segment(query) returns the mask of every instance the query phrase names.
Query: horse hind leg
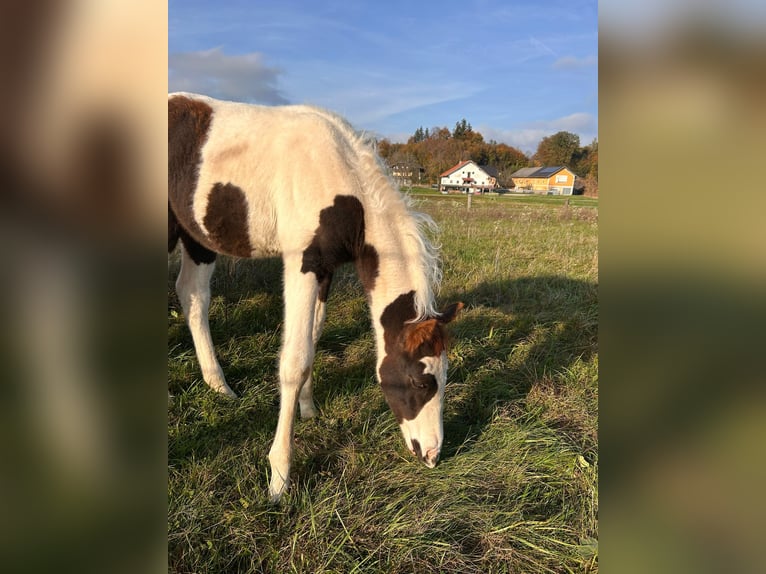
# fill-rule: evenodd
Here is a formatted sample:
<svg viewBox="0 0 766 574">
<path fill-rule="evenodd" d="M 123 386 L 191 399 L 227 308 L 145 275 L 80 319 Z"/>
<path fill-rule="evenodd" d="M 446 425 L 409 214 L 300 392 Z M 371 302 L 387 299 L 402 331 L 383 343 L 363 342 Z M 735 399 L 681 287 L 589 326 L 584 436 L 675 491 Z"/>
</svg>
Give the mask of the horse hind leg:
<svg viewBox="0 0 766 574">
<path fill-rule="evenodd" d="M 312 334 L 312 344 L 315 351 L 320 336 L 323 328 L 326 315 L 326 302 L 330 286 L 332 279 L 332 275 L 328 275 L 320 282 L 318 296 L 316 299 L 314 310 L 314 320 Z M 302 386 L 299 398 L 300 415 L 302 419 L 309 419 L 316 416 L 316 410 L 313 399 L 313 383 L 311 371 Z"/>
<path fill-rule="evenodd" d="M 197 262 L 189 253 L 189 249 L 183 240 L 181 269 L 176 282 L 176 288 L 192 337 L 204 380 L 211 389 L 231 398 L 236 398 L 236 394 L 227 384 L 222 370 L 216 357 L 210 332 L 208 315 L 210 302 L 210 279 L 214 270 L 215 258 L 213 253 L 205 250 L 204 256 L 200 257 L 201 252 L 197 254 Z"/>
</svg>

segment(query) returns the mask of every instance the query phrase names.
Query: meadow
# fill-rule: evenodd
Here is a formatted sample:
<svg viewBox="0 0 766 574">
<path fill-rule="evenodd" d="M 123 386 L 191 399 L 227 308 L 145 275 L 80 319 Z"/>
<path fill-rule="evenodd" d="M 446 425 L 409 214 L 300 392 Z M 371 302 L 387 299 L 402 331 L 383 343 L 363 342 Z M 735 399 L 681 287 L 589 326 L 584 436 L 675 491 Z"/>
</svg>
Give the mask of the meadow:
<svg viewBox="0 0 766 574">
<path fill-rule="evenodd" d="M 278 415 L 277 363 L 282 321 L 281 262 L 277 259 L 254 261 L 220 258 L 212 287 L 211 330 L 227 380 L 240 397 L 232 402 L 209 390 L 201 378 L 190 335 L 172 287 L 179 263 L 171 257 L 168 282 L 168 384 L 172 399 L 168 408 L 168 569 L 172 572 L 429 573 L 598 572 L 598 298 L 597 199 L 584 204 L 478 196 L 467 211 L 465 196 L 414 196 L 417 208 L 432 215 L 440 226 L 444 275 L 439 304 L 462 300 L 467 306 L 451 328 L 450 362 L 444 419 L 445 439 L 438 467 L 429 470 L 410 455 L 375 379 L 374 341 L 364 293 L 351 265 L 338 271 L 328 303 L 327 319 L 313 370 L 318 417 L 297 423 L 291 486 L 278 507 L 268 504 L 268 455 Z"/>
</svg>

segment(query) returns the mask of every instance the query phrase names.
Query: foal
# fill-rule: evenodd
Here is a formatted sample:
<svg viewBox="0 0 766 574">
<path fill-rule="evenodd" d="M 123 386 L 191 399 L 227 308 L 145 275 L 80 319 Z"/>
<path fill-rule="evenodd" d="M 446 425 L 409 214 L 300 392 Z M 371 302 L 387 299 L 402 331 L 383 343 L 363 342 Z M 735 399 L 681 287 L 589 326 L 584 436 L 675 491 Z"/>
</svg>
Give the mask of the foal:
<svg viewBox="0 0 766 574">
<path fill-rule="evenodd" d="M 183 264 L 175 285 L 192 335 L 204 379 L 211 388 L 234 398 L 214 353 L 208 322 L 211 277 L 217 253 L 241 257 L 283 256 L 285 325 L 279 366 L 280 409 L 275 438 L 268 457 L 271 465 L 270 496 L 276 502 L 288 487 L 295 413 L 299 406 L 302 418 L 314 417 L 311 370 L 316 346 L 324 322 L 327 297 L 335 268 L 353 261 L 368 298 L 376 339 L 378 380 L 389 405 L 397 419 L 409 450 L 430 468 L 436 466 L 443 440 L 442 414 L 447 371 L 444 325 L 454 318 L 463 305 L 457 302 L 440 313 L 435 310 L 433 289 L 441 279 L 438 254 L 423 230 L 434 223 L 427 216 L 410 211 L 406 202 L 387 177 L 377 157 L 344 120 L 325 111 L 305 106 L 267 107 L 220 101 L 194 94 L 180 93 L 168 95 L 168 250 L 172 252 L 180 238 Z"/>
</svg>

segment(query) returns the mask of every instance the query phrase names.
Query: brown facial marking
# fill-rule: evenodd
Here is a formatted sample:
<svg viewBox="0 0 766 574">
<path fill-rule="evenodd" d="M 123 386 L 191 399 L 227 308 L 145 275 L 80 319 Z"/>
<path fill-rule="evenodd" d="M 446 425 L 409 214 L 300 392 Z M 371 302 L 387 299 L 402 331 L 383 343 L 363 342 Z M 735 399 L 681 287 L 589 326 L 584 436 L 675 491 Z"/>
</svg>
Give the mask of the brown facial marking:
<svg viewBox="0 0 766 574">
<path fill-rule="evenodd" d="M 414 291 L 401 295 L 385 308 L 380 320 L 383 327 L 386 355 L 381 363 L 379 374 L 384 395 L 398 422 L 414 419 L 423 407 L 438 392 L 438 383 L 433 375 L 424 373 L 424 365 L 420 361 L 423 357 L 440 355 L 446 349 L 446 334 L 444 325 L 455 318 L 463 304 L 457 303 L 450 306 L 436 318 L 413 323 L 406 323 L 416 316 L 414 305 Z"/>
<path fill-rule="evenodd" d="M 410 325 L 405 330 L 404 343 L 404 347 L 407 352 L 413 355 L 417 353 L 421 356 L 439 356 L 445 347 L 445 334 L 442 325 L 435 319 L 431 319 Z"/>
<path fill-rule="evenodd" d="M 434 375 L 422 373 L 425 367 L 420 361 L 403 352 L 385 356 L 380 368 L 381 386 L 386 400 L 400 425 L 403 420 L 413 420 L 425 405 L 431 400 L 438 390 L 438 384 Z"/>
<path fill-rule="evenodd" d="M 406 294 L 401 294 L 391 303 L 386 307 L 381 316 L 380 321 L 384 331 L 384 337 L 386 353 L 393 352 L 396 347 L 396 343 L 405 327 L 405 323 L 415 317 L 416 313 L 414 303 L 415 291 L 411 291 Z"/>
<path fill-rule="evenodd" d="M 332 274 L 336 268 L 345 263 L 355 261 L 360 279 L 367 293 L 373 289 L 378 272 L 378 254 L 373 246 L 365 243 L 365 233 L 364 210 L 360 201 L 356 197 L 339 195 L 334 198 L 334 204 L 321 210 L 319 216 L 319 225 L 309 246 L 304 250 L 301 269 L 303 273 L 314 272 L 320 285 L 320 300 L 326 301 Z"/>
<path fill-rule="evenodd" d="M 397 420 L 401 424 L 403 420 L 413 420 L 422 408 L 438 392 L 438 383 L 433 375 L 423 373 L 425 366 L 419 361 L 425 355 L 419 353 L 420 345 L 415 349 L 415 353 L 410 352 L 406 347 L 407 332 L 417 328 L 418 324 L 406 324 L 416 316 L 414 304 L 414 290 L 401 295 L 386 307 L 380 318 L 384 331 L 384 338 L 386 355 L 381 363 L 379 374 L 384 395 Z"/>
<path fill-rule="evenodd" d="M 209 196 L 207 208 L 203 221 L 205 227 L 218 251 L 231 255 L 242 257 L 249 257 L 253 253 L 248 231 L 248 208 L 245 194 L 241 188 L 231 184 L 216 183 L 213 187 Z"/>
<path fill-rule="evenodd" d="M 213 110 L 207 103 L 182 96 L 176 96 L 168 99 L 168 200 L 180 227 L 199 244 L 212 249 L 206 236 L 195 220 L 193 214 L 193 201 L 198 182 L 199 168 L 202 160 L 201 151 L 207 139 L 212 119 Z"/>
</svg>

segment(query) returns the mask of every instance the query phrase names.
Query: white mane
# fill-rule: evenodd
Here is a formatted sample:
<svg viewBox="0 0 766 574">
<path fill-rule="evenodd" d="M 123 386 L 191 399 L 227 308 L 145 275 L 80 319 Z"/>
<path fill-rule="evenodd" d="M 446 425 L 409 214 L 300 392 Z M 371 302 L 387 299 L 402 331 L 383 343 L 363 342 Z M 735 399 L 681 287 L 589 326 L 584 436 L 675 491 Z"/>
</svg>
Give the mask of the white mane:
<svg viewBox="0 0 766 574">
<path fill-rule="evenodd" d="M 422 270 L 422 276 L 416 278 L 415 310 L 416 317 L 412 322 L 439 315 L 435 305 L 435 296 L 441 286 L 442 274 L 439 244 L 434 241 L 440 229 L 429 215 L 415 211 L 411 197 L 400 192 L 392 178 L 387 175 L 387 168 L 363 133 L 356 132 L 347 121 L 331 112 L 318 108 L 312 108 L 333 124 L 343 139 L 351 144 L 353 157 L 356 161 L 366 208 L 370 208 L 379 213 L 383 213 L 394 203 L 399 203 L 409 216 L 398 221 L 402 236 L 416 251 L 418 263 L 417 268 Z"/>
</svg>

